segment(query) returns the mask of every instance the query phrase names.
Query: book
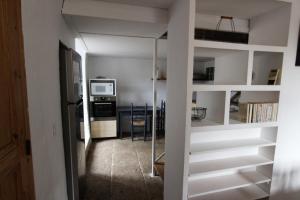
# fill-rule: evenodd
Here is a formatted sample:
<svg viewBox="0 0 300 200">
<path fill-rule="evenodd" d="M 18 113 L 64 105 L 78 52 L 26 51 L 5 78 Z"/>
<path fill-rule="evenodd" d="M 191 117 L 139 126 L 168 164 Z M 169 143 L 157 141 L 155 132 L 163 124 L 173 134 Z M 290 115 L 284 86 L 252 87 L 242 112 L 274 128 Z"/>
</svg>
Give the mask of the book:
<svg viewBox="0 0 300 200">
<path fill-rule="evenodd" d="M 278 103 L 262 103 L 258 102 L 256 103 L 251 102 L 248 102 L 244 103 L 240 103 L 239 105 L 238 120 L 239 120 L 244 123 L 258 123 L 269 122 L 273 122 L 277 121 L 278 109 Z"/>
<path fill-rule="evenodd" d="M 280 69 L 272 69 L 270 72 L 268 80 L 268 85 L 277 85 L 278 83 L 280 71 Z"/>
<path fill-rule="evenodd" d="M 252 119 L 253 109 L 253 104 L 248 104 L 250 105 L 249 112 L 249 116 L 248 123 L 252 123 Z"/>
<path fill-rule="evenodd" d="M 239 106 L 239 111 L 240 121 L 243 122 L 247 123 L 248 119 L 247 121 L 248 113 L 248 103 L 240 103 Z"/>
</svg>

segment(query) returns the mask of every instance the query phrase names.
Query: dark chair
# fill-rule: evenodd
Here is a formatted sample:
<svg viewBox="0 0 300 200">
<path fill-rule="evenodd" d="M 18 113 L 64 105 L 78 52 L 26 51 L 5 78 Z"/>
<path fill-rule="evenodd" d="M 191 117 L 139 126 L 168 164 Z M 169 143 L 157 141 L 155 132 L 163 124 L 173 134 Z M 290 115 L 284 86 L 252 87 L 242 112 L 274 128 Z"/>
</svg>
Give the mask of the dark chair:
<svg viewBox="0 0 300 200">
<path fill-rule="evenodd" d="M 159 138 L 160 136 L 165 134 L 165 108 L 166 104 L 165 101 L 161 101 L 161 105 L 159 110 L 157 111 L 156 122 L 156 137 Z M 152 117 L 150 120 L 151 128 L 150 126 L 150 131 L 152 134 Z"/>
<path fill-rule="evenodd" d="M 143 128 L 143 132 L 144 140 L 146 140 L 147 128 L 147 117 L 148 119 L 147 112 L 147 103 L 145 106 L 143 110 L 138 110 L 140 111 L 134 110 L 133 104 L 131 104 L 131 123 L 130 121 L 131 125 L 131 137 L 133 142 L 135 134 L 140 133 L 142 132 L 136 132 L 135 129 L 138 128 L 140 129 Z"/>
<path fill-rule="evenodd" d="M 162 135 L 166 134 L 165 133 L 165 108 L 166 104 L 165 101 L 161 101 L 161 105 L 160 110 L 157 116 L 157 136 Z"/>
</svg>

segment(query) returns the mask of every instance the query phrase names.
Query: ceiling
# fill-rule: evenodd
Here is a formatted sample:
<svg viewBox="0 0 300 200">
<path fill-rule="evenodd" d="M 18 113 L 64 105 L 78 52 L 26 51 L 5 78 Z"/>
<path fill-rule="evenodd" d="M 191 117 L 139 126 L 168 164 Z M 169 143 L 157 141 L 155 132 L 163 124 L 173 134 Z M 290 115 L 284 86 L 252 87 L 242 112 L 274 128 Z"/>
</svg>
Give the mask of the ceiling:
<svg viewBox="0 0 300 200">
<path fill-rule="evenodd" d="M 91 55 L 109 56 L 118 57 L 125 57 L 146 58 L 152 58 L 153 54 L 153 39 L 146 38 L 115 36 L 105 35 L 85 34 L 81 34 L 84 42 L 88 49 L 88 54 Z M 167 51 L 167 40 L 159 40 L 158 45 L 158 57 L 166 57 Z"/>
<path fill-rule="evenodd" d="M 151 58 L 153 54 L 153 40 L 146 37 L 158 37 L 167 30 L 167 25 L 133 22 L 119 20 L 92 18 L 93 17 L 71 16 L 66 16 L 72 21 L 72 25 L 82 37 L 88 49 L 88 54 L 93 55 L 128 57 L 132 57 Z M 197 12 L 201 12 L 202 14 L 217 15 L 228 15 L 248 19 L 288 4 L 287 3 L 274 0 L 197 0 Z M 174 0 L 103 0 L 109 2 L 120 3 L 160 8 L 168 8 Z M 207 53 L 212 54 L 217 57 L 222 55 L 225 53 L 234 53 L 228 51 L 224 52 L 216 51 L 210 52 L 206 49 L 197 49 L 195 53 L 195 57 L 207 57 Z M 167 40 L 159 40 L 158 57 L 167 57 Z"/>
<path fill-rule="evenodd" d="M 158 8 L 167 9 L 169 8 L 174 0 L 100 0 L 103 1 L 113 3 L 119 3 L 123 4 L 134 5 L 148 7 Z"/>
<path fill-rule="evenodd" d="M 199 13 L 215 15 L 219 16 L 223 15 L 228 16 L 232 16 L 244 19 L 249 19 L 255 16 L 259 15 L 288 4 L 288 3 L 282 1 L 276 0 L 196 0 L 196 8 Z M 118 3 L 132 5 L 157 8 L 168 9 L 172 4 L 176 0 L 95 0 L 98 1 L 102 1 L 114 3 Z M 86 1 L 82 0 L 80 1 Z"/>
<path fill-rule="evenodd" d="M 289 3 L 279 1 L 275 0 L 197 0 L 196 3 L 197 1 L 196 9 L 198 13 L 213 15 L 222 16 L 231 16 L 243 19 L 251 19 L 251 18 L 267 12 L 275 9 L 280 7 L 288 5 Z"/>
<path fill-rule="evenodd" d="M 68 22 L 78 33 L 101 34 L 119 35 L 126 36 L 135 36 L 156 38 L 161 36 L 167 29 L 167 25 L 165 24 L 150 23 L 136 22 L 120 20 L 108 19 L 90 17 L 76 16 L 65 16 L 65 18 Z"/>
</svg>

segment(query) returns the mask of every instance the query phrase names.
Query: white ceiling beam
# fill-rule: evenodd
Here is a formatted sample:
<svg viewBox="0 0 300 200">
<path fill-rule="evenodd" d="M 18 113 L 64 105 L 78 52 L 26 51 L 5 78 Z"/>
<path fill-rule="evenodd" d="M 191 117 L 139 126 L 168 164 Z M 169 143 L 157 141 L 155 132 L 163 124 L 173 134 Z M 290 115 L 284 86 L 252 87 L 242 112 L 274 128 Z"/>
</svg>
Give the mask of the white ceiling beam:
<svg viewBox="0 0 300 200">
<path fill-rule="evenodd" d="M 94 1 L 88 0 L 82 1 L 70 0 L 66 0 L 63 5 L 62 14 L 67 15 L 73 15 L 80 16 L 101 18 L 110 19 L 130 21 L 151 23 L 166 24 L 168 23 L 168 11 L 164 9 L 153 8 L 147 7 L 128 5 L 125 4 L 111 3 L 100 1 Z"/>
</svg>

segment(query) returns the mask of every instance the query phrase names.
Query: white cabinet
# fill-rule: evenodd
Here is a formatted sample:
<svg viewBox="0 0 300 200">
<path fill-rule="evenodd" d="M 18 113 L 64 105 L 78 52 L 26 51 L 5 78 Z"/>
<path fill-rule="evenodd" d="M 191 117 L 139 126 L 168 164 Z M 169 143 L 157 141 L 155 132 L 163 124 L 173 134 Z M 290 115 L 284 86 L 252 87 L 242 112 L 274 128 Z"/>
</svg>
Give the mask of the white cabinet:
<svg viewBox="0 0 300 200">
<path fill-rule="evenodd" d="M 92 138 L 109 138 L 116 137 L 117 135 L 117 124 L 116 120 L 107 120 L 103 121 L 92 121 L 91 124 L 91 134 Z"/>
</svg>

